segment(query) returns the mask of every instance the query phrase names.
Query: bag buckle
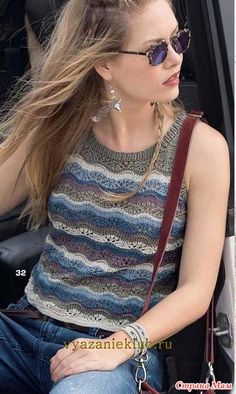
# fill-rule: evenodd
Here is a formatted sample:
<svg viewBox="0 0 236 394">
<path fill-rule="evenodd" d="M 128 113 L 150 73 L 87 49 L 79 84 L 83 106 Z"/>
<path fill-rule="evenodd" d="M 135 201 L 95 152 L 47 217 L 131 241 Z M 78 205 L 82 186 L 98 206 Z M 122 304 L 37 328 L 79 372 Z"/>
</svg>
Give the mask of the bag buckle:
<svg viewBox="0 0 236 394">
<path fill-rule="evenodd" d="M 146 381 L 147 375 L 146 369 L 144 363 L 148 361 L 148 355 L 146 352 L 146 354 L 142 356 L 138 359 L 134 359 L 138 361 L 135 372 L 135 380 L 138 384 L 138 393 L 141 394 L 142 392 L 142 383 L 144 383 Z"/>
<path fill-rule="evenodd" d="M 207 375 L 206 378 L 206 383 L 209 383 L 210 380 L 213 381 L 217 380 L 215 378 L 215 376 L 212 363 L 210 362 L 209 361 L 208 366 L 209 370 Z"/>
<path fill-rule="evenodd" d="M 206 378 L 205 382 L 206 384 L 211 382 L 216 381 L 214 372 L 212 363 L 210 362 L 208 362 L 208 368 L 209 368 Z M 204 394 L 204 391 L 201 391 L 200 394 Z"/>
</svg>

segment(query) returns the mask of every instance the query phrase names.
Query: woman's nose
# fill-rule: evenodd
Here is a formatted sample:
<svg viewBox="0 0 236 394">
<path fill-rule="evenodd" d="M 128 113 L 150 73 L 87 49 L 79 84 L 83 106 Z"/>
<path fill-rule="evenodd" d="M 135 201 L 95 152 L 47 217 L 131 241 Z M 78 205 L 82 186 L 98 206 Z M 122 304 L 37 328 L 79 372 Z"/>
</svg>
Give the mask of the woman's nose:
<svg viewBox="0 0 236 394">
<path fill-rule="evenodd" d="M 181 64 L 183 59 L 183 54 L 178 54 L 172 46 L 170 42 L 168 45 L 168 50 L 166 58 L 164 62 L 167 67 L 170 65 L 175 64 Z"/>
</svg>

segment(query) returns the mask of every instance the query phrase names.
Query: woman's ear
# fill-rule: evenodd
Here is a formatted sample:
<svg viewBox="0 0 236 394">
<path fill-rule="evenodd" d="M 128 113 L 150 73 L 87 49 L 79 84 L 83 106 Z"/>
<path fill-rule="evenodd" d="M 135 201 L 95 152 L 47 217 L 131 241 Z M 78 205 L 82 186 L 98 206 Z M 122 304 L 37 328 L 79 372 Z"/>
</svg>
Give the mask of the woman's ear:
<svg viewBox="0 0 236 394">
<path fill-rule="evenodd" d="M 111 71 L 108 62 L 102 61 L 104 62 L 101 62 L 97 63 L 94 67 L 97 73 L 106 81 L 110 81 L 112 78 Z"/>
</svg>

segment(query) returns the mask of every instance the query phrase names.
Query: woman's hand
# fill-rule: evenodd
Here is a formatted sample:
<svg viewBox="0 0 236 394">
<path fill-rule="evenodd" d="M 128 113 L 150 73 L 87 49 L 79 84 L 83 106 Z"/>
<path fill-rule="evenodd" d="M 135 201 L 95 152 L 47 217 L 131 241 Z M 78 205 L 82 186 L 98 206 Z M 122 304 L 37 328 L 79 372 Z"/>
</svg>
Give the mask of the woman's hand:
<svg viewBox="0 0 236 394">
<path fill-rule="evenodd" d="M 54 382 L 64 377 L 87 371 L 96 370 L 111 370 L 115 368 L 120 364 L 131 358 L 134 353 L 134 348 L 130 337 L 123 331 L 117 331 L 113 335 L 103 339 L 97 338 L 92 339 L 84 338 L 79 338 L 70 343 L 56 353 L 54 357 L 51 358 L 51 364 L 50 368 L 52 379 Z"/>
</svg>

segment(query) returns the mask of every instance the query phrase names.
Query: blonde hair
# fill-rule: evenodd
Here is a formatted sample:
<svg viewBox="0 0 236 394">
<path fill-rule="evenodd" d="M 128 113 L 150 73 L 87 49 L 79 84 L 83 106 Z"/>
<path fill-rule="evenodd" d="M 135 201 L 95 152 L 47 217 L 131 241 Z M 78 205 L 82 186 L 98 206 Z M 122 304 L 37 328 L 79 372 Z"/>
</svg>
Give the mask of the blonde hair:
<svg viewBox="0 0 236 394">
<path fill-rule="evenodd" d="M 29 192 L 29 197 L 20 217 L 28 216 L 28 228 L 36 229 L 45 222 L 47 215 L 47 202 L 53 188 L 57 183 L 63 168 L 70 155 L 80 150 L 91 128 L 92 123 L 91 118 L 98 110 L 109 102 L 104 95 L 104 87 L 102 78 L 98 75 L 93 66 L 98 62 L 116 56 L 115 52 L 119 50 L 128 37 L 128 25 L 129 17 L 132 12 L 138 12 L 149 0 L 70 0 L 59 14 L 57 23 L 53 33 L 47 45 L 44 49 L 40 65 L 30 73 L 30 79 L 26 74 L 23 87 L 13 99 L 17 101 L 4 117 L 1 126 L 0 131 L 8 136 L 0 146 L 0 156 L 7 160 L 24 140 L 29 139 L 27 155 L 18 177 L 17 182 L 24 168 Z M 104 199 L 111 201 L 123 201 L 134 195 L 142 186 L 149 175 L 158 156 L 163 132 L 163 122 L 165 112 L 174 117 L 182 108 L 180 104 L 173 102 L 155 104 L 156 121 L 158 132 L 158 142 L 149 166 L 138 189 L 126 194 L 104 194 Z"/>
</svg>

